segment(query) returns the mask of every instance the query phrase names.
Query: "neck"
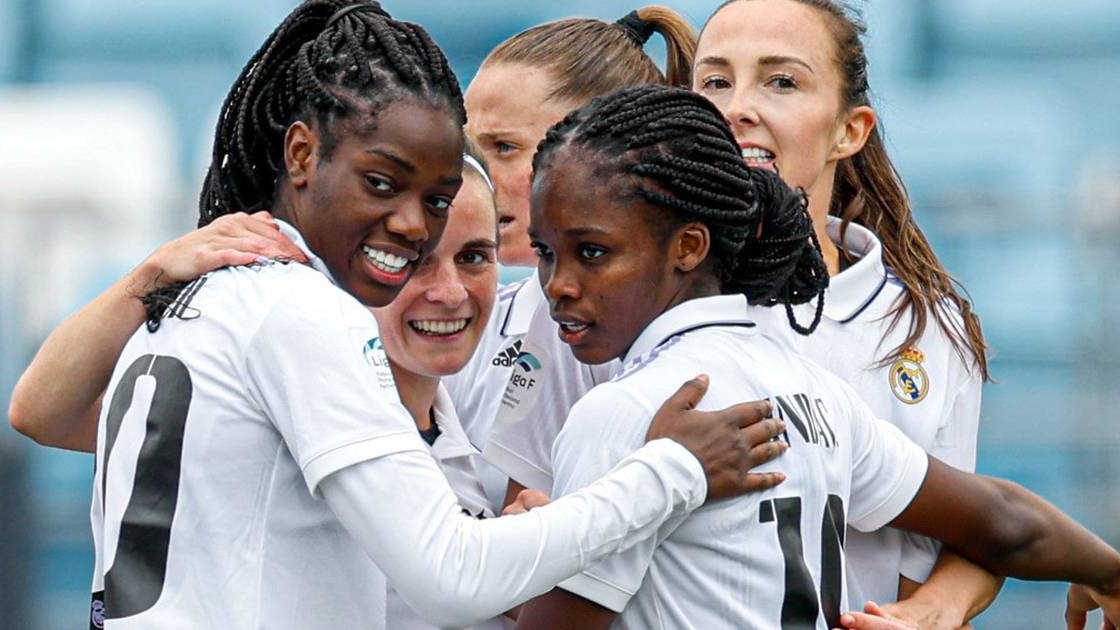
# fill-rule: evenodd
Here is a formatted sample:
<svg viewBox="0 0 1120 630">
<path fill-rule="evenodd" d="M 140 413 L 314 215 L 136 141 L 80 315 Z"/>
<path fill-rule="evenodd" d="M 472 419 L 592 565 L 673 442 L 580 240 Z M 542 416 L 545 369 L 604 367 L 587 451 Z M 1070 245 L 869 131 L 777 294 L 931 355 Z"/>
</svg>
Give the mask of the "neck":
<svg viewBox="0 0 1120 630">
<path fill-rule="evenodd" d="M 420 430 L 428 430 L 431 426 L 431 411 L 440 381 L 438 377 L 432 377 L 417 374 L 404 369 L 390 359 L 390 364 L 400 399 Z"/>
<path fill-rule="evenodd" d="M 839 249 L 828 236 L 826 227 L 828 223 L 829 211 L 832 199 L 831 191 L 834 177 L 821 177 L 827 179 L 826 186 L 822 186 L 826 192 L 822 194 L 816 194 L 810 193 L 809 200 L 809 212 L 829 276 L 836 276 L 840 271 L 840 256 Z"/>
</svg>

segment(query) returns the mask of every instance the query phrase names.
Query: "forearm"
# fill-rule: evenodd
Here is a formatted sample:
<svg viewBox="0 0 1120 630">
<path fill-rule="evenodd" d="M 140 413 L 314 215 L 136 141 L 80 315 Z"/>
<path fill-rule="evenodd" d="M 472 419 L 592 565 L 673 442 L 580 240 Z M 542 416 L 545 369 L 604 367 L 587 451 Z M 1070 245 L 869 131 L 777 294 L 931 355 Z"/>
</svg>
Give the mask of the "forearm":
<svg viewBox="0 0 1120 630">
<path fill-rule="evenodd" d="M 938 620 L 932 627 L 958 628 L 985 610 L 994 600 L 1001 588 L 1004 580 L 992 574 L 948 549 L 943 549 L 936 564 L 925 583 L 917 583 L 902 577 L 899 592 L 900 601 L 890 609 L 896 612 L 922 611 L 917 615 L 909 613 L 909 617 L 916 617 L 927 612 L 936 614 Z"/>
<path fill-rule="evenodd" d="M 435 625 L 466 625 L 493 616 L 554 587 L 558 582 L 655 533 L 662 522 L 696 508 L 707 492 L 701 467 L 688 451 L 675 444 L 660 441 L 634 454 L 605 478 L 580 491 L 524 514 L 480 521 L 463 515 L 444 479 L 427 454 L 419 451 L 383 457 L 338 471 L 321 481 L 322 493 L 344 525 L 385 572 L 390 583 L 415 610 L 424 612 Z M 370 487 L 392 491 L 392 496 L 378 496 L 371 501 Z"/>
<path fill-rule="evenodd" d="M 1120 581 L 1120 554 L 1046 501 L 1014 483 L 960 472 L 931 457 L 925 481 L 911 504 L 891 525 L 942 540 L 963 556 L 995 574 L 1028 579 L 1070 581 L 1108 590 Z"/>
<path fill-rule="evenodd" d="M 66 319 L 46 338 L 35 357 L 18 381 L 11 398 L 9 416 L 12 427 L 44 445 L 92 452 L 95 447 L 97 420 L 100 408 L 99 400 L 107 386 L 117 359 L 128 340 L 145 319 L 145 309 L 137 297 L 153 287 L 159 271 L 146 264 L 142 264 L 106 290 L 90 303 Z"/>
</svg>

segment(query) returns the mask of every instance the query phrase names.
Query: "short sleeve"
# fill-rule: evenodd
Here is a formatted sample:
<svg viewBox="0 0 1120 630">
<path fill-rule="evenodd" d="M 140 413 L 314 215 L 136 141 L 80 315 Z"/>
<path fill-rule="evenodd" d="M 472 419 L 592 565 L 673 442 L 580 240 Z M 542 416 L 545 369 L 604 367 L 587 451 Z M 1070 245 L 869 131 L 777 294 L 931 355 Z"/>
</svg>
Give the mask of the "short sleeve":
<svg viewBox="0 0 1120 630">
<path fill-rule="evenodd" d="M 594 389 L 574 406 L 554 446 L 555 480 L 554 495 L 558 497 L 569 494 L 594 482 L 612 470 L 618 462 L 641 447 L 655 410 L 628 390 L 615 384 L 608 384 Z M 651 536 L 623 553 L 616 554 L 559 584 L 561 588 L 620 613 L 639 588 L 648 569 L 660 536 Z"/>
<path fill-rule="evenodd" d="M 426 449 L 411 419 L 400 402 L 373 315 L 347 295 L 328 285 L 304 282 L 277 303 L 264 317 L 246 347 L 245 366 L 250 394 L 265 411 L 300 466 L 309 490 L 315 495 L 320 480 L 341 468 L 396 452 Z"/>
<path fill-rule="evenodd" d="M 924 480 L 928 465 L 927 454 L 895 426 L 874 416 L 870 408 L 845 384 L 846 396 L 851 415 L 853 444 L 852 449 L 852 474 L 850 494 L 849 525 L 864 532 L 877 530 L 891 522 L 910 504 Z"/>
</svg>

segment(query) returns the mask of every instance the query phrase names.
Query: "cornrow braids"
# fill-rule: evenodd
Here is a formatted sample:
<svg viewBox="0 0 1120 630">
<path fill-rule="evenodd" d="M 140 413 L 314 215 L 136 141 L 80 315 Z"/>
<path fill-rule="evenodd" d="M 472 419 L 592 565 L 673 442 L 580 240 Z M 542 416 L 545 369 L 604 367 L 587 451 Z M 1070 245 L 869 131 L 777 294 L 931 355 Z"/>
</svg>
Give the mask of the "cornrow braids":
<svg viewBox="0 0 1120 630">
<path fill-rule="evenodd" d="M 561 147 L 576 147 L 601 154 L 617 171 L 633 179 L 632 192 L 652 204 L 667 210 L 675 217 L 676 225 L 696 221 L 706 224 L 712 237 L 715 271 L 725 293 L 744 293 L 752 304 L 784 304 L 793 329 L 808 335 L 820 321 L 828 275 L 814 232 L 804 191 L 791 191 L 775 173 L 746 167 L 731 131 L 715 106 L 703 97 L 682 89 L 658 86 L 622 89 L 573 112 L 548 131 L 533 160 L 534 178 L 545 169 Z M 792 307 L 817 297 L 816 317 L 808 327 L 797 324 Z"/>
<path fill-rule="evenodd" d="M 388 104 L 405 99 L 414 99 L 445 110 L 462 125 L 466 120 L 461 90 L 444 54 L 421 26 L 392 19 L 375 0 L 306 0 L 289 14 L 248 61 L 231 88 L 221 108 L 211 158 L 199 200 L 199 228 L 225 214 L 271 209 L 284 176 L 283 143 L 288 128 L 298 120 L 316 123 L 322 142 L 322 156 L 328 157 L 336 145 L 335 133 L 347 118 L 361 112 L 368 125 Z M 157 324 L 167 305 L 185 285 L 178 283 L 146 299 L 149 321 Z"/>
</svg>

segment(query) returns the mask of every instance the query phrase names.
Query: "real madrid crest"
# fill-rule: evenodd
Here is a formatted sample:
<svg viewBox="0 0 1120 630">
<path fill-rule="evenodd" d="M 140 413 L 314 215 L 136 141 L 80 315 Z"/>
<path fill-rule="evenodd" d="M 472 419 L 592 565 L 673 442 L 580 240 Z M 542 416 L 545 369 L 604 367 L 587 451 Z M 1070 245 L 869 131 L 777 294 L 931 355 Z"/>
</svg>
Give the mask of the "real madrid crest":
<svg viewBox="0 0 1120 630">
<path fill-rule="evenodd" d="M 924 354 L 918 348 L 907 348 L 900 353 L 900 357 L 889 368 L 889 382 L 893 393 L 902 402 L 908 404 L 915 404 L 923 400 L 929 390 L 930 383 L 928 375 L 922 364 L 926 361 Z"/>
</svg>

